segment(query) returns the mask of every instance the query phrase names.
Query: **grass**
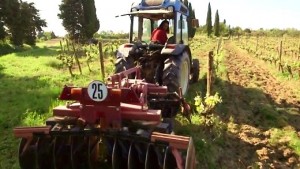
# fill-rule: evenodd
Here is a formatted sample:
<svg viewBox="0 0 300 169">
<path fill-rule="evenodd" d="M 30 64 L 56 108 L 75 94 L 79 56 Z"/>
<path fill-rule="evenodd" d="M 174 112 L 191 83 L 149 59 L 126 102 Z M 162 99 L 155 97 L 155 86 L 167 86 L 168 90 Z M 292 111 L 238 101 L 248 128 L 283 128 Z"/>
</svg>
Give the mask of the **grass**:
<svg viewBox="0 0 300 169">
<path fill-rule="evenodd" d="M 0 156 L 0 168 L 7 168 L 14 169 L 19 168 L 17 161 L 18 144 L 19 140 L 13 136 L 13 128 L 17 126 L 26 126 L 43 125 L 46 118 L 52 114 L 52 107 L 62 103 L 57 100 L 57 98 L 62 88 L 66 84 L 78 86 L 86 85 L 92 80 L 97 79 L 101 79 L 99 62 L 97 59 L 91 65 L 92 72 L 89 71 L 83 60 L 82 59 L 83 75 L 79 75 L 78 69 L 73 69 L 75 77 L 71 78 L 62 64 L 56 57 L 58 53 L 58 46 L 48 47 L 43 44 L 39 44 L 37 47 L 16 53 L 7 54 L 0 57 L 0 96 L 1 100 L 0 105 L 1 109 L 0 110 L 0 151 L 2 152 Z M 112 69 L 109 69 L 105 71 L 108 75 Z M 110 62 L 107 64 L 109 68 Z"/>
<path fill-rule="evenodd" d="M 288 127 L 283 129 L 278 129 L 276 128 L 272 130 L 271 129 L 271 133 L 270 144 L 273 146 L 287 146 L 291 148 L 299 157 L 300 155 L 300 140 L 298 135 L 295 131 L 294 129 Z"/>
</svg>

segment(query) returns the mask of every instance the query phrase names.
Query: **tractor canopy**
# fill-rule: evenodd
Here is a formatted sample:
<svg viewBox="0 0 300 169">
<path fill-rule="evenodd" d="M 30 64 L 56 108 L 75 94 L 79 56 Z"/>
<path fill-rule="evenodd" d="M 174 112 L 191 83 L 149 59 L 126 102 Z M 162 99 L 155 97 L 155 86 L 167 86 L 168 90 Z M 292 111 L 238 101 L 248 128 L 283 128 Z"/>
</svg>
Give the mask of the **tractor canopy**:
<svg viewBox="0 0 300 169">
<path fill-rule="evenodd" d="M 143 0 L 136 3 L 136 2 L 132 4 L 130 12 L 120 16 L 130 16 L 130 22 L 131 20 L 130 29 L 130 34 L 129 41 L 130 43 L 137 42 L 145 42 L 149 43 L 150 41 L 152 31 L 164 20 L 169 20 L 169 28 L 168 39 L 167 43 L 172 44 L 181 44 L 188 45 L 188 29 L 187 18 L 189 14 L 188 8 L 179 0 Z"/>
</svg>

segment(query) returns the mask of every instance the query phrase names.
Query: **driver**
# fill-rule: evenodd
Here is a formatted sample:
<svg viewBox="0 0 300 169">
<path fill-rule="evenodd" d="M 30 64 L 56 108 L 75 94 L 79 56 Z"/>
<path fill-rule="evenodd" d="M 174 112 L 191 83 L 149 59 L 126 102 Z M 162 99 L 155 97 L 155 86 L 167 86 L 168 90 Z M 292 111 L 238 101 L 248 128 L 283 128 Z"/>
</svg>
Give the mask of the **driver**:
<svg viewBox="0 0 300 169">
<path fill-rule="evenodd" d="M 151 41 L 153 42 L 157 42 L 164 45 L 167 41 L 168 37 L 167 39 L 167 34 L 169 31 L 169 21 L 165 20 L 163 21 L 162 21 L 160 25 L 155 29 L 153 31 L 151 35 Z"/>
</svg>

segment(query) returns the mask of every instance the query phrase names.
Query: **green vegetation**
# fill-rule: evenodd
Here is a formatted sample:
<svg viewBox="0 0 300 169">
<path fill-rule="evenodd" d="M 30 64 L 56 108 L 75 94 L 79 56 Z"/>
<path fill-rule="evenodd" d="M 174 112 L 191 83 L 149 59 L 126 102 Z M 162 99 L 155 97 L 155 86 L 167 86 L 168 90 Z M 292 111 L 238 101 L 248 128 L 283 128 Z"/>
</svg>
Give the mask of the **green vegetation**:
<svg viewBox="0 0 300 169">
<path fill-rule="evenodd" d="M 92 38 L 94 34 L 95 33 L 99 30 L 100 26 L 99 20 L 97 19 L 95 6 L 94 1 L 94 0 L 85 1 L 75 0 L 67 0 L 69 1 L 62 0 L 60 5 L 59 6 L 60 12 L 58 15 L 59 18 L 63 20 L 63 25 L 68 33 L 71 40 L 75 40 L 77 42 L 83 42 L 87 40 Z"/>
<path fill-rule="evenodd" d="M 219 14 L 217 9 L 215 16 L 214 27 L 214 35 L 217 37 L 221 36 L 220 35 L 220 27 Z"/>
<path fill-rule="evenodd" d="M 211 10 L 211 6 L 209 2 L 208 7 L 207 15 L 206 22 L 206 27 L 207 35 L 210 36 L 212 32 L 212 25 Z"/>
<path fill-rule="evenodd" d="M 79 75 L 78 69 L 74 69 L 74 76 L 72 79 L 62 64 L 57 58 L 60 49 L 58 45 L 49 47 L 43 45 L 20 52 L 6 55 L 0 57 L 0 77 L 1 81 L 0 86 L 0 98 L 2 98 L 0 104 L 1 109 L 0 112 L 0 143 L 0 150 L 2 150 L 2 155 L 0 155 L 0 168 L 8 168 L 15 169 L 19 168 L 17 161 L 18 139 L 14 138 L 12 131 L 13 127 L 26 125 L 31 126 L 44 124 L 44 120 L 52 114 L 52 109 L 53 107 L 63 103 L 57 100 L 57 98 L 62 88 L 65 84 L 79 86 L 85 86 L 92 80 L 96 79 L 101 80 L 100 66 L 98 58 L 95 58 L 93 62 L 90 65 L 91 72 L 88 67 L 84 65 L 85 61 L 85 58 L 80 58 L 80 62 L 82 63 L 82 75 Z M 112 67 L 113 63 L 109 61 L 106 63 L 107 67 Z M 110 74 L 113 69 L 109 69 L 107 68 L 105 73 Z"/>
<path fill-rule="evenodd" d="M 8 36 L 12 44 L 18 46 L 22 46 L 24 43 L 30 45 L 35 45 L 36 41 L 36 34 L 38 31 L 42 31 L 42 27 L 46 27 L 46 22 L 39 17 L 39 10 L 34 7 L 34 3 L 23 2 L 18 0 L 2 0 L 0 4 L 0 40 L 4 40 Z M 7 30 L 3 28 L 7 28 Z M 9 36 L 8 31 L 10 34 Z"/>
</svg>

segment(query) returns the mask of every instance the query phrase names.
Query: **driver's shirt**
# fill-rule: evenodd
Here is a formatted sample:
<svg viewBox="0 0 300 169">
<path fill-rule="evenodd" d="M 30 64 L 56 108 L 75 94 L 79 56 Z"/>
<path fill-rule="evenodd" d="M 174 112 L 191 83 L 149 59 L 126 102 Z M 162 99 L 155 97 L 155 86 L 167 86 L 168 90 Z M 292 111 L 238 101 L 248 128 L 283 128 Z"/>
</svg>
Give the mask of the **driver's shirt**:
<svg viewBox="0 0 300 169">
<path fill-rule="evenodd" d="M 158 27 L 159 28 L 154 29 L 151 36 L 151 41 L 155 42 L 156 41 L 157 41 L 162 44 L 165 44 L 167 40 L 167 32 L 165 30 Z"/>
</svg>

